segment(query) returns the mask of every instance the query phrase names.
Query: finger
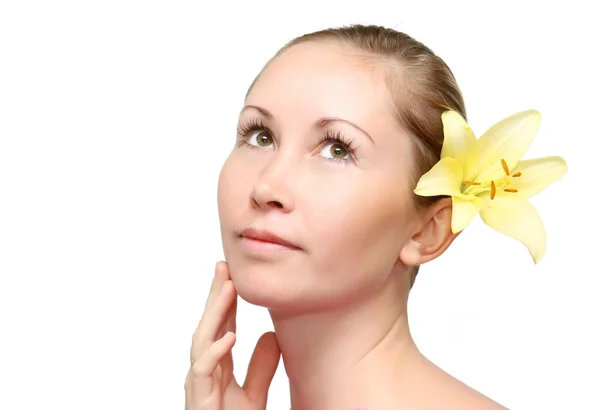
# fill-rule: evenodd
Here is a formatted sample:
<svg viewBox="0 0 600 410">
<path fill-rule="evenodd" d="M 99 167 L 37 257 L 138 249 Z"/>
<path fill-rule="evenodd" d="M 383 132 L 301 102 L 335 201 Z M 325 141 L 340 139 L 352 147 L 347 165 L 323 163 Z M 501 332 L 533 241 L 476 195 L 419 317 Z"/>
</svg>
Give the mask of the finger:
<svg viewBox="0 0 600 410">
<path fill-rule="evenodd" d="M 236 340 L 235 333 L 229 332 L 211 345 L 198 360 L 193 363 L 190 369 L 188 382 L 190 389 L 196 397 L 201 398 L 209 396 L 213 392 L 214 384 L 213 375 L 220 361 L 232 348 Z"/>
<path fill-rule="evenodd" d="M 238 300 L 237 293 L 234 285 L 233 290 L 233 300 L 230 305 L 226 313 L 224 322 L 219 330 L 217 338 L 223 335 L 228 331 L 236 333 L 236 320 Z"/>
<path fill-rule="evenodd" d="M 236 333 L 236 323 L 237 301 L 237 294 L 235 294 L 234 299 L 226 314 L 226 318 L 218 333 L 217 337 L 221 337 L 223 335 L 227 332 L 231 332 Z M 233 373 L 233 363 L 232 352 L 230 351 L 225 355 L 221 361 L 221 363 L 224 373 Z"/>
<path fill-rule="evenodd" d="M 274 332 L 266 332 L 258 341 L 250 361 L 246 378 L 243 387 L 251 401 L 261 408 L 266 405 L 268 390 L 279 363 L 280 355 L 280 351 L 275 334 Z"/>
<path fill-rule="evenodd" d="M 225 281 L 229 279 L 228 267 L 226 263 L 222 261 L 218 261 L 215 267 L 215 274 L 213 278 L 207 299 L 205 305 L 205 309 L 209 306 L 216 297 Z"/>
<path fill-rule="evenodd" d="M 208 307 L 203 314 L 201 321 L 193 336 L 190 356 L 192 363 L 197 360 L 209 346 L 213 344 L 218 338 L 217 333 L 219 329 L 225 321 L 226 314 L 235 298 L 232 281 L 228 280 L 223 285 L 216 300 Z"/>
<path fill-rule="evenodd" d="M 229 276 L 227 269 L 226 263 L 220 260 L 215 266 L 215 274 L 213 278 L 205 304 L 203 313 L 199 321 L 195 330 L 194 334 L 198 333 L 202 322 L 202 319 L 206 314 L 207 309 L 214 304 L 216 300 L 223 285 Z"/>
</svg>

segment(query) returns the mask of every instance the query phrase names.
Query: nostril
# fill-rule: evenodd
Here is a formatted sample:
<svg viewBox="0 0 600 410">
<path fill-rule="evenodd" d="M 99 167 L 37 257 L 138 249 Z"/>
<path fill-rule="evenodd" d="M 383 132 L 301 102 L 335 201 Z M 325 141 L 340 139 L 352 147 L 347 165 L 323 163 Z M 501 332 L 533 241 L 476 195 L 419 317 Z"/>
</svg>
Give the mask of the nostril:
<svg viewBox="0 0 600 410">
<path fill-rule="evenodd" d="M 275 201 L 270 201 L 269 204 L 276 207 L 280 209 L 284 207 L 283 206 L 281 202 Z"/>
</svg>

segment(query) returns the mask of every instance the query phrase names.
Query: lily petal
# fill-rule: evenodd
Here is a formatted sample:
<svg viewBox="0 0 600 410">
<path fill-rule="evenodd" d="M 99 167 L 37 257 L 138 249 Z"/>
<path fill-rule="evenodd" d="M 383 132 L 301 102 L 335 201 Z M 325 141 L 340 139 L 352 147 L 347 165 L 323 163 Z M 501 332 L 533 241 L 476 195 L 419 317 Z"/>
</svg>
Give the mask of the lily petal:
<svg viewBox="0 0 600 410">
<path fill-rule="evenodd" d="M 451 229 L 453 234 L 464 230 L 478 213 L 480 209 L 476 200 L 479 198 L 469 199 L 464 199 L 456 197 L 452 197 L 452 212 Z"/>
<path fill-rule="evenodd" d="M 444 134 L 444 139 L 441 154 L 441 158 L 452 157 L 458 161 L 462 166 L 466 162 L 468 154 L 472 150 L 476 143 L 476 138 L 472 130 L 462 115 L 455 111 L 447 111 L 442 114 L 442 118 Z"/>
<path fill-rule="evenodd" d="M 546 250 L 546 232 L 540 217 L 538 213 L 532 205 L 525 199 L 515 195 L 506 195 L 500 194 L 492 201 L 493 205 L 487 208 L 482 209 L 480 213 L 481 218 L 487 225 L 496 230 L 512 237 L 524 244 L 528 249 L 536 265 L 543 257 Z"/>
<path fill-rule="evenodd" d="M 502 165 L 501 161 L 503 159 L 511 172 L 523 156 L 530 145 L 538 130 L 541 120 L 541 116 L 537 110 L 528 110 L 510 116 L 505 119 L 498 122 L 485 132 L 477 142 L 479 156 L 477 170 L 477 175 L 473 178 L 479 181 L 495 180 L 506 175 Z"/>
<path fill-rule="evenodd" d="M 450 195 L 448 196 L 462 195 L 460 191 L 463 174 L 462 168 L 458 161 L 451 157 L 446 157 L 439 161 L 425 174 L 421 177 L 414 191 L 418 195 L 427 197 L 429 196 Z"/>
<path fill-rule="evenodd" d="M 512 174 L 520 173 L 520 176 L 511 179 L 511 188 L 517 189 L 520 196 L 528 198 L 538 193 L 563 176 L 567 171 L 567 165 L 565 160 L 558 156 L 547 157 L 522 161 L 513 170 Z"/>
</svg>

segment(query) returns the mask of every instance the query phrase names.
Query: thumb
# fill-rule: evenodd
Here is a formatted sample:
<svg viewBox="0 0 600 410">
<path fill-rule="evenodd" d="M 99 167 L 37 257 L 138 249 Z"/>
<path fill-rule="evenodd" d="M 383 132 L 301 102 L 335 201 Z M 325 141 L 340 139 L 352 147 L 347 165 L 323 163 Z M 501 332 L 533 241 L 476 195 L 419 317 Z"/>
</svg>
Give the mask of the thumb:
<svg viewBox="0 0 600 410">
<path fill-rule="evenodd" d="M 266 406 L 268 390 L 278 365 L 280 357 L 280 351 L 275 334 L 274 332 L 267 332 L 260 337 L 251 358 L 243 388 L 251 401 L 259 405 L 259 408 Z"/>
</svg>

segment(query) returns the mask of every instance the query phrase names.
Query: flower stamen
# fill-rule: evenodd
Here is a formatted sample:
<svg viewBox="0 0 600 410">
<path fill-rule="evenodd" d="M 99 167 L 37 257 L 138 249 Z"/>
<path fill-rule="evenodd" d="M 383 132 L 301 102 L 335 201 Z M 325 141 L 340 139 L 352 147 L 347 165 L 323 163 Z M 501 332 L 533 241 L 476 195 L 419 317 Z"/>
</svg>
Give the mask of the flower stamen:
<svg viewBox="0 0 600 410">
<path fill-rule="evenodd" d="M 501 161 L 502 167 L 504 171 L 507 176 L 510 176 L 510 172 L 507 164 L 505 160 L 503 159 L 501 159 Z"/>
<path fill-rule="evenodd" d="M 474 185 L 479 185 L 482 183 L 478 182 L 469 180 L 466 180 L 462 182 L 466 185 L 467 185 L 476 186 Z"/>
<path fill-rule="evenodd" d="M 491 199 L 493 200 L 496 194 L 496 187 L 494 181 L 491 181 L 491 185 L 490 198 Z"/>
<path fill-rule="evenodd" d="M 513 173 L 512 177 L 519 177 L 523 174 L 520 172 L 518 172 L 514 174 Z"/>
<path fill-rule="evenodd" d="M 512 188 L 507 188 L 503 190 L 506 192 L 515 193 L 519 192 L 517 191 L 519 190 Z"/>
</svg>

